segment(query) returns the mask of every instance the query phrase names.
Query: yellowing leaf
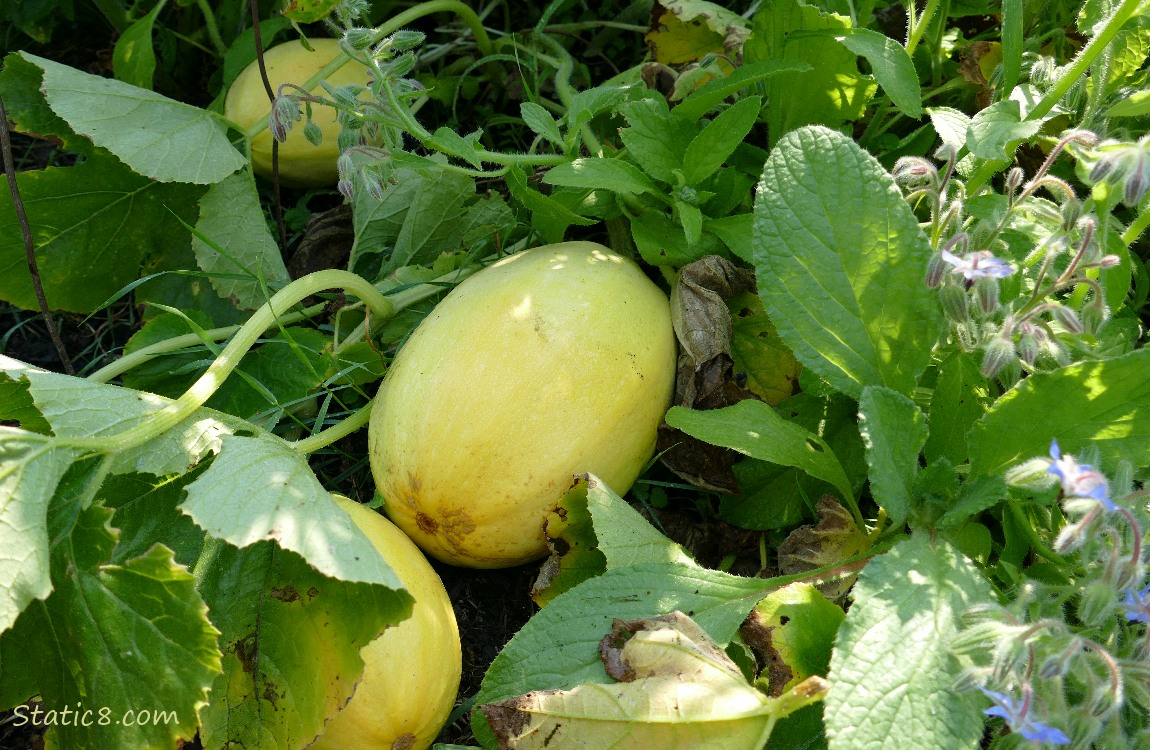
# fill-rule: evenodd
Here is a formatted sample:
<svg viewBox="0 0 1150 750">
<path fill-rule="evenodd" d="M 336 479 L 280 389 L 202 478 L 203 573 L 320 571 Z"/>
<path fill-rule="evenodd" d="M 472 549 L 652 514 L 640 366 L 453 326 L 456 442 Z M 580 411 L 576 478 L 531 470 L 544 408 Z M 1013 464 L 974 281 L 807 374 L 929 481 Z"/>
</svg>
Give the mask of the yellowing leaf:
<svg viewBox="0 0 1150 750">
<path fill-rule="evenodd" d="M 288 0 L 286 6 L 282 12 L 284 16 L 298 23 L 314 23 L 328 16 L 339 3 L 339 0 Z"/>
<path fill-rule="evenodd" d="M 608 672 L 621 681 L 613 684 L 585 684 L 566 691 L 538 691 L 481 707 L 502 748 L 572 750 L 592 747 L 635 748 L 659 748 L 663 750 L 757 750 L 765 744 L 777 720 L 797 709 L 821 699 L 829 685 L 819 678 L 812 678 L 779 699 L 768 698 L 746 682 L 739 669 L 696 623 L 678 611 L 662 617 L 615 623 L 611 633 L 600 643 L 600 652 Z"/>
<path fill-rule="evenodd" d="M 773 406 L 795 393 L 801 368 L 790 349 L 782 341 L 766 313 L 760 297 L 756 294 L 747 292 L 730 298 L 727 303 L 732 315 L 731 351 L 736 373 L 746 374 L 745 388 Z"/>
<path fill-rule="evenodd" d="M 758 603 L 739 632 L 761 660 L 766 661 L 765 670 L 769 677 L 769 693 L 779 694 L 797 685 L 810 675 L 826 675 L 836 632 L 845 616 L 843 609 L 830 601 L 811 583 L 796 582 L 773 592 Z"/>
<path fill-rule="evenodd" d="M 749 34 L 749 23 L 737 14 L 705 0 L 665 0 L 652 8 L 652 29 L 645 37 L 655 60 L 665 65 L 679 65 L 698 61 L 709 54 L 721 54 L 732 58 L 740 55 L 742 45 Z"/>
</svg>

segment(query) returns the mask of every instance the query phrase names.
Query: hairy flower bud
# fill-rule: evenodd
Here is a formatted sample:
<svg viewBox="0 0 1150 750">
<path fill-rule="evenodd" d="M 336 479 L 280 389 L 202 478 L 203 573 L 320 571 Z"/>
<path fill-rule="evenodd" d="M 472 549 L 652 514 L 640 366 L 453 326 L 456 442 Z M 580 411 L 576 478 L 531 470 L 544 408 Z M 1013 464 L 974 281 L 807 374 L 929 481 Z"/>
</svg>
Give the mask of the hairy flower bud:
<svg viewBox="0 0 1150 750">
<path fill-rule="evenodd" d="M 974 286 L 975 296 L 981 309 L 985 314 L 990 315 L 997 311 L 999 307 L 999 288 L 997 279 L 989 276 L 984 276 L 976 279 Z"/>
<path fill-rule="evenodd" d="M 344 32 L 343 39 L 344 43 L 354 51 L 362 51 L 368 48 L 372 43 L 374 39 L 374 34 L 370 29 L 362 28 L 351 28 Z"/>
<path fill-rule="evenodd" d="M 1058 305 L 1052 308 L 1052 318 L 1068 332 L 1072 334 L 1081 334 L 1084 330 L 1084 326 L 1082 320 L 1074 310 L 1064 305 Z"/>
<path fill-rule="evenodd" d="M 970 320 L 969 307 L 969 295 L 961 284 L 948 283 L 939 289 L 939 305 L 948 319 L 956 323 L 962 323 Z"/>
<path fill-rule="evenodd" d="M 1033 366 L 1041 353 L 1044 334 L 1041 329 L 1029 322 L 1024 322 L 1019 326 L 1020 336 L 1017 346 L 1018 355 L 1027 364 Z"/>
<path fill-rule="evenodd" d="M 984 377 L 991 378 L 997 375 L 1010 363 L 1016 359 L 1015 347 L 1011 339 L 1000 335 L 995 335 L 987 340 L 984 346 L 984 352 L 980 372 Z"/>
<path fill-rule="evenodd" d="M 303 133 L 306 139 L 314 146 L 319 146 L 322 142 L 323 135 L 321 127 L 313 121 L 309 120 L 304 126 Z"/>
</svg>

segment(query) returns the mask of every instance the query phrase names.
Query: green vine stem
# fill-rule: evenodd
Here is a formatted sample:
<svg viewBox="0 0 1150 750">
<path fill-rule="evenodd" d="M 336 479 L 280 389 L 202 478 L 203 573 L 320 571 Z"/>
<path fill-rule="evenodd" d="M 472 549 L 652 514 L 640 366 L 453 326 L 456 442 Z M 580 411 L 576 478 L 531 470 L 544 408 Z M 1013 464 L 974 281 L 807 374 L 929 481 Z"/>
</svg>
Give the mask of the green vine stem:
<svg viewBox="0 0 1150 750">
<path fill-rule="evenodd" d="M 242 328 L 239 324 L 206 330 L 202 333 L 192 333 L 171 337 L 131 352 L 86 376 L 87 380 L 99 383 L 106 383 L 156 357 L 204 343 L 205 339 L 212 341 L 220 341 L 228 338 Z M 274 325 L 289 325 L 315 316 L 325 309 L 327 303 L 321 303 L 293 313 L 283 315 L 277 318 Z"/>
<path fill-rule="evenodd" d="M 374 398 L 352 415 L 343 419 L 336 424 L 315 434 L 288 444 L 291 448 L 303 454 L 309 454 L 321 449 L 354 432 L 367 424 L 370 419 Z"/>
<path fill-rule="evenodd" d="M 324 270 L 307 275 L 293 282 L 277 293 L 242 326 L 213 363 L 183 395 L 149 416 L 147 420 L 119 434 L 84 438 L 61 438 L 56 443 L 59 447 L 107 453 L 130 449 L 161 435 L 189 417 L 211 397 L 223 381 L 239 363 L 243 356 L 267 329 L 273 326 L 284 313 L 301 300 L 326 289 L 340 288 L 360 298 L 375 315 L 388 320 L 395 315 L 395 306 L 368 281 L 351 272 L 339 270 Z"/>
</svg>

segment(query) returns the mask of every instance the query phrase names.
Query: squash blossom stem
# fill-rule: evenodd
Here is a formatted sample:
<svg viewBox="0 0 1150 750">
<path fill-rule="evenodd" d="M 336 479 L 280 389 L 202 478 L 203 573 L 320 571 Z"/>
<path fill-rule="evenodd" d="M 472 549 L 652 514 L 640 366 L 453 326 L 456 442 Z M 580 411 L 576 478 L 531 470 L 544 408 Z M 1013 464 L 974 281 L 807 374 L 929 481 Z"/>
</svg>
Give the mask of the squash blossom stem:
<svg viewBox="0 0 1150 750">
<path fill-rule="evenodd" d="M 182 396 L 149 416 L 146 421 L 118 435 L 58 440 L 57 444 L 64 447 L 103 452 L 113 452 L 137 446 L 162 434 L 189 417 L 211 397 L 251 347 L 265 331 L 275 325 L 280 316 L 301 300 L 326 289 L 341 288 L 361 298 L 376 315 L 387 319 L 394 315 L 395 307 L 369 282 L 356 274 L 340 270 L 323 270 L 303 277 L 293 282 L 277 293 L 240 328 L 215 361 Z"/>
</svg>

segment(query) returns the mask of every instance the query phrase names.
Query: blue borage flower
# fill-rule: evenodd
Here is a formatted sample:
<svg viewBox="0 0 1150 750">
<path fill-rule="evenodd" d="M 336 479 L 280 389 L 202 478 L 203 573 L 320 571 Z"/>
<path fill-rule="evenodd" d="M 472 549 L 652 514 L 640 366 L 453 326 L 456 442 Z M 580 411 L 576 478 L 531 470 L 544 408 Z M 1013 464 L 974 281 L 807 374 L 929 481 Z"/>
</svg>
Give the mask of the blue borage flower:
<svg viewBox="0 0 1150 750">
<path fill-rule="evenodd" d="M 1003 278 L 1014 273 L 1015 269 L 1003 260 L 997 258 L 987 250 L 967 253 L 960 257 L 943 248 L 940 253 L 943 260 L 952 266 L 951 273 L 961 273 L 967 282 L 971 282 L 979 278 Z"/>
<path fill-rule="evenodd" d="M 1056 440 L 1052 440 L 1050 450 L 1051 462 L 1047 471 L 1059 478 L 1065 497 L 1087 498 L 1096 500 L 1109 512 L 1119 510 L 1109 497 L 1109 490 L 1106 478 L 1090 465 L 1084 464 L 1079 465 L 1071 455 L 1063 456 Z"/>
<path fill-rule="evenodd" d="M 1150 623 L 1150 584 L 1139 591 L 1132 589 L 1125 590 L 1125 599 L 1120 603 L 1125 611 L 1127 620 L 1133 622 Z"/>
<path fill-rule="evenodd" d="M 1071 745 L 1071 739 L 1059 729 L 1035 721 L 1030 714 L 1031 704 L 1029 690 L 1025 689 L 1021 702 L 1006 694 L 980 687 L 981 691 L 996 704 L 982 712 L 986 715 L 1000 717 L 1004 719 L 1012 731 L 1033 742 L 1044 742 L 1056 745 Z"/>
</svg>

